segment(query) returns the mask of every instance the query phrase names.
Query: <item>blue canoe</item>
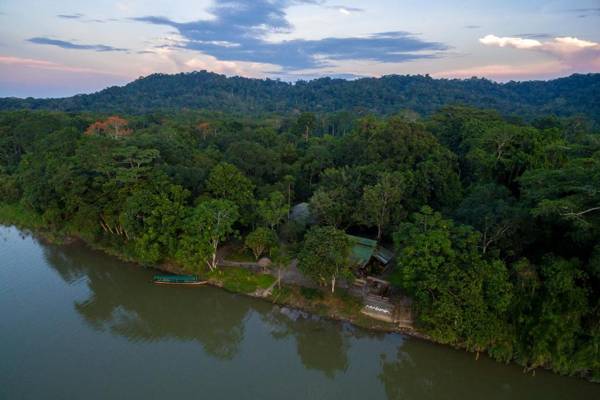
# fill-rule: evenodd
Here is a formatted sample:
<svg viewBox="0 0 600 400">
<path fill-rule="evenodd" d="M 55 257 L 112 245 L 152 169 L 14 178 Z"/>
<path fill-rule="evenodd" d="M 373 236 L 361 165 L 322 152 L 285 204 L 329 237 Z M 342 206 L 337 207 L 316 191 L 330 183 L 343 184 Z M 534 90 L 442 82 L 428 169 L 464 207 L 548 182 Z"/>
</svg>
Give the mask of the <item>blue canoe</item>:
<svg viewBox="0 0 600 400">
<path fill-rule="evenodd" d="M 153 278 L 153 282 L 157 284 L 169 284 L 192 285 L 202 285 L 208 282 L 199 280 L 197 276 L 193 275 L 155 275 Z"/>
</svg>

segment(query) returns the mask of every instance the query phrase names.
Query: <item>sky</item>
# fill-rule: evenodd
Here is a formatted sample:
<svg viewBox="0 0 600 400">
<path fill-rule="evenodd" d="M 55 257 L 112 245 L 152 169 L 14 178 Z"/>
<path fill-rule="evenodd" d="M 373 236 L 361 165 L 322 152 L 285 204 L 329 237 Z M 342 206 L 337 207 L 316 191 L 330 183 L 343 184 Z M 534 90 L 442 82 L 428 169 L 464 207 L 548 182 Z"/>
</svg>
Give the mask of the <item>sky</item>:
<svg viewBox="0 0 600 400">
<path fill-rule="evenodd" d="M 0 0 L 0 97 L 60 97 L 92 92 L 154 73 L 174 73 L 206 70 L 232 76 L 279 79 L 289 81 L 327 76 L 340 78 L 375 77 L 390 74 L 428 74 L 437 78 L 467 78 L 478 76 L 502 82 L 512 80 L 550 79 L 577 73 L 600 72 L 600 0 L 566 1 L 509 0 L 499 1 L 378 0 L 362 1 L 325 0 L 153 0 L 45 0 Z"/>
</svg>

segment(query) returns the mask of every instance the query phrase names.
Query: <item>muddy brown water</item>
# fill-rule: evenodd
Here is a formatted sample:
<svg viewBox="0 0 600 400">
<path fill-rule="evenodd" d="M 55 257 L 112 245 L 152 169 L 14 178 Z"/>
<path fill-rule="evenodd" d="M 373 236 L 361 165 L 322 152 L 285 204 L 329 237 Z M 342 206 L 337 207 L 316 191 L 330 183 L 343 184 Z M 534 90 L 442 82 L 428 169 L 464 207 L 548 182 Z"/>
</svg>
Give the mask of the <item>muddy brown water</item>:
<svg viewBox="0 0 600 400">
<path fill-rule="evenodd" d="M 509 399 L 600 399 L 600 385 L 541 371 L 532 376 L 517 366 L 500 364 L 484 357 L 475 360 L 474 355 L 400 335 L 369 332 L 347 324 L 321 319 L 259 300 L 232 294 L 212 287 L 191 287 L 155 286 L 150 283 L 154 271 L 122 262 L 79 244 L 59 246 L 45 244 L 13 227 L 0 227 L 0 395 L 0 399 L 146 399 L 169 398 L 244 399 Z"/>
</svg>

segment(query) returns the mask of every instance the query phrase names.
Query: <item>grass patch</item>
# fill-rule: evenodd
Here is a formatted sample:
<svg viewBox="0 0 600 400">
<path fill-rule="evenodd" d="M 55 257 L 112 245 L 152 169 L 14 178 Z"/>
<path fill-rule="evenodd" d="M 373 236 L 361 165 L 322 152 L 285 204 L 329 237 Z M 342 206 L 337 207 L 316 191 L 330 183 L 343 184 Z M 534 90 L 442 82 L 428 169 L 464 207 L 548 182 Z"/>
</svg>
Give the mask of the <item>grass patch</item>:
<svg viewBox="0 0 600 400">
<path fill-rule="evenodd" d="M 301 287 L 300 290 L 300 294 L 307 300 L 313 301 L 316 300 L 322 300 L 324 296 L 321 290 L 315 288 Z"/>
<path fill-rule="evenodd" d="M 273 288 L 272 295 L 271 299 L 272 297 L 273 302 L 280 304 L 285 304 L 289 302 L 290 302 L 293 297 L 293 292 L 289 286 L 282 285 L 281 287 L 276 286 Z"/>
<path fill-rule="evenodd" d="M 242 246 L 232 246 L 232 247 L 227 254 L 225 258 L 230 261 L 239 262 L 254 262 L 256 261 L 250 250 Z"/>
<path fill-rule="evenodd" d="M 8 225 L 15 225 L 21 228 L 28 228 L 33 229 L 46 227 L 41 217 L 33 211 L 27 209 L 20 204 L 4 204 L 0 203 L 0 223 Z"/>
<path fill-rule="evenodd" d="M 351 295 L 345 290 L 340 290 L 336 292 L 336 296 L 339 301 L 339 305 L 338 306 L 341 312 L 346 315 L 355 315 L 359 314 L 363 306 L 362 300 L 361 299 Z"/>
<path fill-rule="evenodd" d="M 265 274 L 258 274 L 242 268 L 226 268 L 208 273 L 209 278 L 216 280 L 228 291 L 242 293 L 251 293 L 259 289 L 265 289 L 272 285 L 276 280 L 273 276 Z"/>
</svg>

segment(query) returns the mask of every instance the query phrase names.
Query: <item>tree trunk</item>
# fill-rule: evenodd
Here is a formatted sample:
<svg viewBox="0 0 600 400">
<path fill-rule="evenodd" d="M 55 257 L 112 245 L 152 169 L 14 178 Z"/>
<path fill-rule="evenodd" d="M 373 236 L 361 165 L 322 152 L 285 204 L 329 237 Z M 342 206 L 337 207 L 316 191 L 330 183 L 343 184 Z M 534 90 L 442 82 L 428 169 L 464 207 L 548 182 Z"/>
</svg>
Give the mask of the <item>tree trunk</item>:
<svg viewBox="0 0 600 400">
<path fill-rule="evenodd" d="M 287 218 L 289 222 L 291 210 L 291 184 L 288 184 L 288 213 Z"/>
<path fill-rule="evenodd" d="M 216 269 L 217 246 L 213 246 L 212 260 L 210 264 L 210 268 L 212 272 L 213 271 Z"/>
<path fill-rule="evenodd" d="M 335 289 L 336 277 L 334 276 L 332 276 L 331 283 L 331 293 L 334 293 Z"/>
<path fill-rule="evenodd" d="M 278 280 L 277 285 L 278 283 L 278 289 L 281 289 L 281 268 L 278 268 Z"/>
</svg>

